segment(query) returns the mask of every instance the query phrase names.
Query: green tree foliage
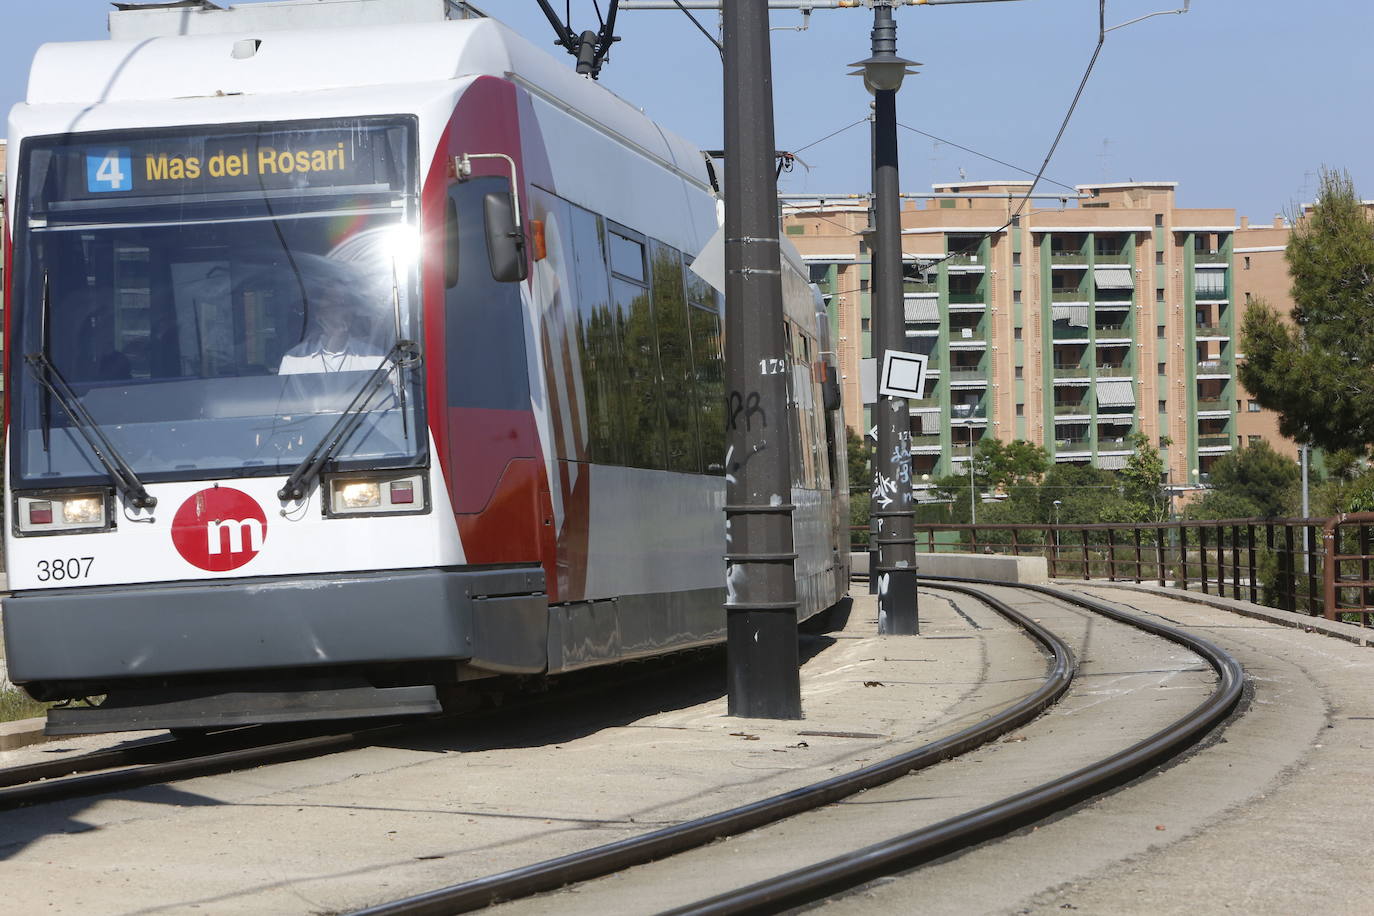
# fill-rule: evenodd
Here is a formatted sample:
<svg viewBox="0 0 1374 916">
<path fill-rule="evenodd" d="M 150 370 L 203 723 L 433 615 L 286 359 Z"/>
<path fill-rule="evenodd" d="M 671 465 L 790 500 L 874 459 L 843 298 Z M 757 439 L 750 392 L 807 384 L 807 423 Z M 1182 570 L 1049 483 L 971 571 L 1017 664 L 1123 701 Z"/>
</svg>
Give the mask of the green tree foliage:
<svg viewBox="0 0 1374 916">
<path fill-rule="evenodd" d="M 1296 514 L 1299 497 L 1300 471 L 1296 462 L 1277 453 L 1266 443 L 1261 441 L 1220 458 L 1213 464 L 1210 477 L 1212 489 L 1188 511 L 1189 518 L 1204 519 L 1282 517 Z"/>
<path fill-rule="evenodd" d="M 867 528 L 871 513 L 872 470 L 870 464 L 870 451 L 863 437 L 846 428 L 847 465 L 848 481 L 850 497 L 850 526 Z M 868 543 L 867 533 L 858 535 L 857 542 L 864 544 Z"/>
<path fill-rule="evenodd" d="M 1238 370 L 1240 380 L 1262 405 L 1278 412 L 1283 435 L 1332 451 L 1344 448 L 1368 449 L 1374 439 L 1374 333 L 1374 227 L 1346 172 L 1323 170 L 1318 201 L 1308 217 L 1297 225 L 1286 249 L 1294 302 L 1290 325 L 1266 303 L 1251 304 L 1242 328 L 1242 348 L 1247 360 Z"/>
<path fill-rule="evenodd" d="M 1013 487 L 1038 482 L 1049 467 L 1048 453 L 1041 447 L 1024 440 L 1015 440 L 1009 443 L 1004 443 L 997 439 L 985 438 L 978 443 L 974 457 L 975 478 L 981 488 L 1005 491 Z"/>
<path fill-rule="evenodd" d="M 1144 433 L 1135 433 L 1129 438 L 1134 450 L 1120 474 L 1122 494 L 1133 520 L 1144 522 L 1163 522 L 1169 519 L 1169 498 L 1164 486 L 1165 464 L 1159 453 Z M 1161 438 L 1161 445 L 1166 447 L 1172 444 L 1172 440 L 1166 436 Z"/>
<path fill-rule="evenodd" d="M 1036 492 L 1039 521 L 1053 523 L 1056 517 L 1054 501 L 1060 500 L 1057 517 L 1060 524 L 1085 524 L 1133 521 L 1138 514 L 1122 496 L 1120 483 L 1116 474 L 1111 471 L 1088 466 L 1057 464 L 1047 472 Z"/>
</svg>

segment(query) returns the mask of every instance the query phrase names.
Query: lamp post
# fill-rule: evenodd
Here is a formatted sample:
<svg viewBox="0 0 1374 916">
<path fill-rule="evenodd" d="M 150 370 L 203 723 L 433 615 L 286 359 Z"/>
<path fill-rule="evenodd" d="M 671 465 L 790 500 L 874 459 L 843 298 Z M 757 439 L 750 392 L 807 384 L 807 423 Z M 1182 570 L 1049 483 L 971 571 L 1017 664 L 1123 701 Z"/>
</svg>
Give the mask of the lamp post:
<svg viewBox="0 0 1374 916">
<path fill-rule="evenodd" d="M 974 460 L 974 426 L 971 420 L 966 424 L 969 437 L 969 460 L 968 471 L 970 479 L 970 500 L 971 524 L 976 526 L 976 480 Z"/>
<path fill-rule="evenodd" d="M 1054 521 L 1054 546 L 1053 551 L 1055 564 L 1057 565 L 1059 557 L 1060 532 L 1059 525 L 1059 512 L 1062 504 L 1062 500 L 1057 499 L 1053 501 Z"/>
<path fill-rule="evenodd" d="M 905 351 L 905 325 L 902 290 L 897 127 L 895 96 L 912 62 L 897 56 L 892 0 L 875 0 L 870 57 L 853 63 L 873 97 L 873 229 L 872 242 L 873 350 L 878 367 L 883 366 L 887 351 Z M 914 539 L 914 492 L 911 468 L 910 416 L 906 399 L 880 394 L 873 412 L 877 435 L 871 512 L 877 523 L 880 634 L 910 635 L 918 633 Z"/>
</svg>

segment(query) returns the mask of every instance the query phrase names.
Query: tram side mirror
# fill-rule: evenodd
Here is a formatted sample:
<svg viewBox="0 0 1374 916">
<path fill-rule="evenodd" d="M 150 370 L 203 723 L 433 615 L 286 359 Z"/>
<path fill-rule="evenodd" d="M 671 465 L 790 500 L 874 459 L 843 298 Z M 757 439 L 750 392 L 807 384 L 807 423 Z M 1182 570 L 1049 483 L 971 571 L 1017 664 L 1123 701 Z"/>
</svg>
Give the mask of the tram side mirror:
<svg viewBox="0 0 1374 916">
<path fill-rule="evenodd" d="M 514 202 L 510 193 L 490 192 L 484 195 L 484 213 L 490 266 L 493 278 L 499 282 L 516 282 L 525 280 L 528 274 L 524 232 L 516 222 Z"/>
<path fill-rule="evenodd" d="M 827 366 L 822 387 L 823 404 L 826 411 L 835 411 L 840 409 L 842 402 L 841 391 L 837 378 L 837 369 L 832 366 Z"/>
</svg>

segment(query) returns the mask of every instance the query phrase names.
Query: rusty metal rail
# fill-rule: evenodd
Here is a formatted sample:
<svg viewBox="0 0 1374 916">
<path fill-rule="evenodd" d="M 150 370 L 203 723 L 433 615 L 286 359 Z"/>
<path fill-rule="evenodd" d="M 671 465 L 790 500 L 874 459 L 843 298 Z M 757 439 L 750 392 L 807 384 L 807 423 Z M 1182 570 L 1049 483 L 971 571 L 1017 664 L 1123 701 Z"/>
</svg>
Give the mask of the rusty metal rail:
<svg viewBox="0 0 1374 916">
<path fill-rule="evenodd" d="M 917 524 L 915 532 L 918 553 L 988 553 L 1045 557 L 1052 577 L 1144 582 L 1249 601 L 1285 610 L 1370 626 L 1374 613 L 1374 549 L 1371 543 L 1374 513 L 1354 513 L 1332 518 L 1237 519 L 1144 524 L 1042 525 Z"/>
</svg>

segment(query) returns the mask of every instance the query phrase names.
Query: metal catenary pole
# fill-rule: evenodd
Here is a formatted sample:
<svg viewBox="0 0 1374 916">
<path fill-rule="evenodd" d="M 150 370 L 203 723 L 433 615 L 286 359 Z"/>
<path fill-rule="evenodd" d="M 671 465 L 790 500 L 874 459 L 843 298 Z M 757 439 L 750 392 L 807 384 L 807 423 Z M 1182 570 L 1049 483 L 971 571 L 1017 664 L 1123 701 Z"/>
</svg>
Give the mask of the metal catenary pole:
<svg viewBox="0 0 1374 916">
<path fill-rule="evenodd" d="M 783 318 L 768 9 L 767 0 L 735 0 L 724 7 L 725 262 L 726 266 L 725 346 L 727 390 L 726 533 L 728 708 L 729 715 L 780 719 L 801 718 L 797 614 L 791 494 L 787 358 Z"/>
<path fill-rule="evenodd" d="M 911 62 L 896 56 L 896 28 L 891 4 L 880 1 L 874 5 L 871 58 L 857 63 L 874 95 L 873 155 L 872 326 L 874 355 L 880 372 L 888 351 L 906 351 L 902 264 L 896 105 L 896 91 Z M 911 463 L 911 423 L 907 399 L 879 394 L 872 418 L 877 431 L 871 513 L 878 521 L 879 630 L 886 635 L 911 635 L 919 631 L 914 539 L 914 492 Z"/>
</svg>

